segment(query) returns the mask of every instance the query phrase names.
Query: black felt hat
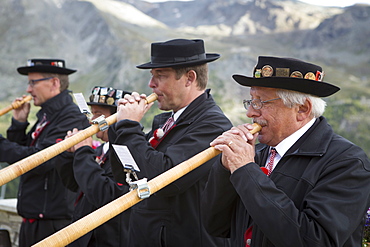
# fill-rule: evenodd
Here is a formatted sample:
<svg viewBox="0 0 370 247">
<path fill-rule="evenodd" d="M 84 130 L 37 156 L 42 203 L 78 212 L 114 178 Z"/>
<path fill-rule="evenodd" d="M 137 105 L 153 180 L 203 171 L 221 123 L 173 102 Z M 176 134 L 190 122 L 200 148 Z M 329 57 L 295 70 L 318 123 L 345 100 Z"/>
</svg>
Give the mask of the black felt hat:
<svg viewBox="0 0 370 247">
<path fill-rule="evenodd" d="M 130 94 L 132 93 L 127 91 L 111 88 L 113 87 L 95 86 L 92 90 L 92 92 L 89 98 L 89 102 L 86 103 L 89 105 L 97 105 L 104 106 L 117 107 L 117 101 L 122 98 L 125 94 Z"/>
<path fill-rule="evenodd" d="M 235 81 L 244 86 L 253 86 L 275 88 L 291 90 L 309 94 L 321 97 L 326 97 L 332 95 L 341 89 L 334 85 L 322 81 L 324 76 L 324 73 L 321 67 L 316 65 L 299 60 L 291 58 L 270 57 L 264 56 L 260 56 L 253 72 L 253 77 L 249 77 L 242 75 L 238 75 L 236 74 L 232 76 Z"/>
<path fill-rule="evenodd" d="M 29 59 L 27 62 L 27 66 L 17 68 L 17 70 L 20 74 L 24 75 L 28 75 L 28 73 L 36 72 L 47 73 L 65 74 L 68 75 L 73 73 L 77 71 L 78 70 L 69 69 L 65 67 L 65 61 L 60 59 Z"/>
<path fill-rule="evenodd" d="M 213 54 L 205 53 L 204 41 L 200 39 L 191 40 L 185 39 L 176 39 L 164 42 L 151 43 L 151 61 L 147 63 L 136 66 L 137 68 L 144 69 L 158 68 L 173 67 L 181 67 L 198 65 L 203 64 L 214 61 L 221 56 L 218 54 Z"/>
</svg>

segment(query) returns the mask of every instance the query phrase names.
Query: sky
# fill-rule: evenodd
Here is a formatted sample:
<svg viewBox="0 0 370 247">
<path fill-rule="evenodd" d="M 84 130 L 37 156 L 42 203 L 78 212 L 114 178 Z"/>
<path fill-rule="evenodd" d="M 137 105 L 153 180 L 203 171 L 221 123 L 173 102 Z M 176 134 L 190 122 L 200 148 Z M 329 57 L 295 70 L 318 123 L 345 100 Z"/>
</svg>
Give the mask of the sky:
<svg viewBox="0 0 370 247">
<path fill-rule="evenodd" d="M 300 1 L 315 5 L 326 6 L 332 6 L 343 7 L 353 5 L 357 3 L 363 3 L 370 4 L 370 0 L 300 0 Z M 159 2 L 168 1 L 166 0 L 146 0 L 144 1 L 151 2 Z M 179 0 L 172 0 L 175 1 L 179 1 Z M 184 1 L 185 0 L 181 0 L 180 1 Z"/>
</svg>

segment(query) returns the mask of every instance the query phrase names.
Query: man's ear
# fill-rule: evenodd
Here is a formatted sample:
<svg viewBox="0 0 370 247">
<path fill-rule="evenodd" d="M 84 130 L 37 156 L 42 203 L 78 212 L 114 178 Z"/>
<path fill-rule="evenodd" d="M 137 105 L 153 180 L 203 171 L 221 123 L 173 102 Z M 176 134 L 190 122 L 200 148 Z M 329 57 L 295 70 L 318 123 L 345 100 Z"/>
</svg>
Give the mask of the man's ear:
<svg viewBox="0 0 370 247">
<path fill-rule="evenodd" d="M 196 79 L 197 79 L 197 75 L 195 71 L 193 70 L 191 70 L 187 72 L 186 75 L 187 77 L 186 86 L 190 86 L 191 84 L 195 83 Z"/>
<path fill-rule="evenodd" d="M 304 104 L 299 106 L 298 105 L 297 120 L 302 121 L 310 117 L 311 116 L 312 108 L 312 102 L 310 100 L 306 99 Z"/>
<path fill-rule="evenodd" d="M 61 87 L 60 83 L 61 83 L 59 78 L 57 77 L 53 77 L 52 80 L 53 86 L 52 84 L 53 91 L 59 91 L 60 93 L 60 85 Z"/>
</svg>

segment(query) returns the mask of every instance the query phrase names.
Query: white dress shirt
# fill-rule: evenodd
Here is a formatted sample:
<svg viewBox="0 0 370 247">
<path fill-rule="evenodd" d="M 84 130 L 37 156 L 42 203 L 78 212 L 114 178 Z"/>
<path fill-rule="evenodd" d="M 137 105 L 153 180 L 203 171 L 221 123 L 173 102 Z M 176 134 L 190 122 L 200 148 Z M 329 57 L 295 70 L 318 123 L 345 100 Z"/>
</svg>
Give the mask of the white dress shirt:
<svg viewBox="0 0 370 247">
<path fill-rule="evenodd" d="M 277 164 L 280 160 L 285 154 L 294 144 L 299 138 L 303 136 L 306 131 L 313 125 L 316 119 L 317 118 L 314 118 L 311 120 L 306 124 L 298 130 L 286 138 L 282 141 L 276 146 L 274 147 L 276 150 L 276 155 L 274 159 L 274 162 L 273 169 L 275 168 Z M 269 160 L 269 156 L 268 158 L 265 165 L 266 166 Z"/>
</svg>

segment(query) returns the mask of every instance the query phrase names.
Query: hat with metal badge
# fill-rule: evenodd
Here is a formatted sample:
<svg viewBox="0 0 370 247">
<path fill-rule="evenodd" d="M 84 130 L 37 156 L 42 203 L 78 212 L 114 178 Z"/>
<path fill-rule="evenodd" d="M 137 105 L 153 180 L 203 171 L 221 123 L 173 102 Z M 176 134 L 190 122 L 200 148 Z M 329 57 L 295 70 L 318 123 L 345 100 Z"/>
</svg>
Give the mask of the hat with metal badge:
<svg viewBox="0 0 370 247">
<path fill-rule="evenodd" d="M 265 56 L 260 56 L 253 72 L 253 77 L 249 77 L 235 74 L 232 76 L 235 81 L 244 86 L 253 86 L 275 88 L 291 90 L 313 95 L 320 97 L 326 97 L 332 95 L 341 89 L 334 85 L 324 82 L 323 83 L 324 72 L 320 66 L 316 65 L 292 58 L 269 57 Z"/>
<path fill-rule="evenodd" d="M 68 75 L 78 71 L 73 69 L 69 69 L 65 67 L 65 61 L 60 59 L 29 59 L 27 62 L 27 66 L 17 68 L 17 70 L 20 74 L 24 75 L 28 75 L 28 73 L 36 72 L 47 73 L 65 74 Z"/>
<path fill-rule="evenodd" d="M 89 105 L 97 105 L 106 106 L 117 107 L 117 101 L 122 98 L 125 94 L 130 94 L 132 93 L 127 91 L 111 88 L 113 87 L 108 87 L 96 86 L 92 89 L 92 93 L 89 98 L 89 102 L 86 103 Z"/>
<path fill-rule="evenodd" d="M 200 39 L 191 40 L 185 39 L 176 39 L 163 42 L 151 43 L 151 61 L 137 66 L 136 67 L 140 69 L 162 68 L 171 67 L 181 67 L 198 65 L 203 64 L 214 61 L 220 57 L 220 54 L 215 54 L 205 53 L 204 41 Z"/>
</svg>

